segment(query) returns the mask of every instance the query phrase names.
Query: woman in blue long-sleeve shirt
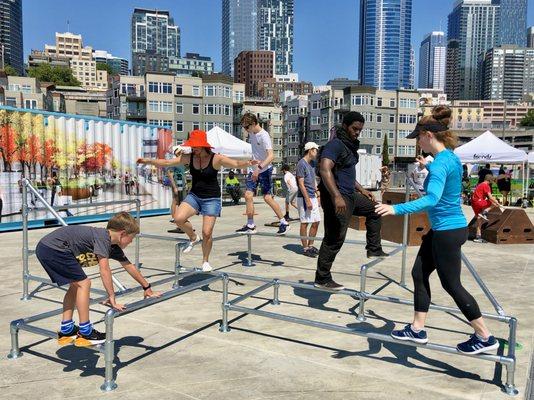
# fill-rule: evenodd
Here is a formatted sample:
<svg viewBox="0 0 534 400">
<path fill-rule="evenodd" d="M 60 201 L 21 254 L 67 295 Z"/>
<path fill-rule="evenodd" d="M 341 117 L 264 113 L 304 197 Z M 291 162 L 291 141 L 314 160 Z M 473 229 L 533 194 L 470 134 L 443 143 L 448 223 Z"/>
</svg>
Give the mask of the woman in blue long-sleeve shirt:
<svg viewBox="0 0 534 400">
<path fill-rule="evenodd" d="M 431 224 L 431 230 L 424 236 L 412 270 L 412 275 L 414 282 L 414 318 L 412 324 L 408 324 L 401 330 L 395 330 L 390 334 L 396 339 L 413 341 L 419 343 L 428 343 L 428 338 L 424 327 L 431 299 L 429 280 L 431 273 L 436 270 L 443 287 L 454 300 L 475 331 L 469 340 L 458 344 L 457 348 L 461 353 L 476 354 L 497 349 L 499 344 L 486 327 L 476 300 L 463 286 L 460 279 L 461 269 L 461 247 L 467 239 L 467 222 L 461 208 L 461 190 L 462 166 L 459 159 L 453 152 L 456 142 L 456 137 L 448 128 L 451 112 L 448 107 L 438 106 L 433 110 L 433 115 L 422 118 L 408 138 L 417 138 L 419 145 L 423 151 L 434 154 L 434 161 L 426 165 L 429 173 L 424 183 L 426 195 L 416 200 L 401 204 L 394 205 L 380 204 L 376 206 L 376 212 L 381 215 L 401 215 L 427 211 Z"/>
</svg>

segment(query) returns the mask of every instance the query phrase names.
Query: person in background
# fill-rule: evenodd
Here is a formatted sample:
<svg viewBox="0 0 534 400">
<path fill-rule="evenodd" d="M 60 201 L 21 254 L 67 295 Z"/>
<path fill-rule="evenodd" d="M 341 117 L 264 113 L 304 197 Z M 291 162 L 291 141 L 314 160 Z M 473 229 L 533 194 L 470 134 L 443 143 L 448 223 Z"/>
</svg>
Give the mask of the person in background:
<svg viewBox="0 0 534 400">
<path fill-rule="evenodd" d="M 381 174 L 381 178 L 380 187 L 381 195 L 385 194 L 384 193 L 389 187 L 390 178 L 391 174 L 389 169 L 388 166 L 383 166 L 380 168 Z"/>
<path fill-rule="evenodd" d="M 307 142 L 304 147 L 304 157 L 298 162 L 296 170 L 298 189 L 297 201 L 300 221 L 300 236 L 313 238 L 316 236 L 321 218 L 317 196 L 317 187 L 315 169 L 311 164 L 317 157 L 319 146 L 313 142 Z M 313 246 L 314 239 L 301 239 L 304 255 L 310 257 L 317 257 L 319 250 Z M 312 225 L 308 231 L 308 224 Z"/>
<path fill-rule="evenodd" d="M 396 205 L 380 204 L 375 207 L 379 215 L 402 215 L 415 213 L 425 210 L 428 214 L 432 228 L 424 236 L 412 270 L 412 275 L 414 282 L 414 314 L 412 323 L 406 325 L 404 329 L 391 331 L 391 336 L 395 339 L 423 344 L 428 342 L 428 335 L 424 328 L 431 300 L 429 276 L 436 270 L 442 286 L 451 297 L 472 326 L 475 332 L 467 341 L 457 344 L 456 348 L 461 353 L 473 355 L 498 349 L 499 343 L 486 326 L 476 300 L 463 286 L 461 282 L 462 261 L 461 256 L 461 248 L 467 239 L 467 222 L 462 210 L 460 193 L 461 189 L 462 169 L 460 160 L 453 151 L 458 139 L 448 128 L 452 113 L 448 106 L 436 106 L 430 116 L 423 117 L 418 123 L 415 129 L 407 138 L 411 139 L 416 138 L 421 149 L 434 155 L 434 161 L 426 166 L 430 173 L 425 182 L 426 195 L 412 201 Z"/>
<path fill-rule="evenodd" d="M 500 192 L 503 197 L 503 206 L 509 206 L 509 201 L 508 197 L 511 190 L 511 178 L 510 174 L 506 171 L 506 167 L 501 166 L 499 170 L 499 174 L 497 178 L 497 186 Z"/>
<path fill-rule="evenodd" d="M 0 222 L 1 224 L 2 216 L 3 203 L 2 194 L 2 188 L 0 185 Z"/>
<path fill-rule="evenodd" d="M 490 164 L 488 162 L 484 167 L 480 169 L 478 173 L 479 179 L 477 184 L 483 183 L 487 174 L 493 175 L 493 173 L 490 168 Z"/>
<path fill-rule="evenodd" d="M 185 175 L 185 167 L 181 165 L 167 168 L 167 175 L 172 192 L 172 201 L 170 209 L 171 218 L 170 222 L 174 224 L 174 216 L 176 212 L 177 208 L 183 200 L 183 195 Z M 176 228 L 172 233 L 184 233 L 180 228 Z M 174 154 L 176 155 L 176 151 Z"/>
<path fill-rule="evenodd" d="M 295 176 L 291 173 L 289 165 L 284 164 L 281 169 L 284 174 L 282 181 L 282 188 L 285 195 L 285 213 L 284 217 L 286 220 L 290 220 L 289 211 L 290 205 L 298 210 L 295 199 L 297 196 L 298 191 L 297 182 Z"/>
<path fill-rule="evenodd" d="M 420 192 L 424 194 L 424 183 L 426 178 L 428 174 L 428 170 L 426 168 L 426 164 L 433 161 L 433 156 L 429 155 L 425 157 L 421 156 L 418 156 L 415 163 L 414 168 L 411 174 L 412 179 L 415 185 Z M 424 158 L 424 162 L 420 161 L 419 157 Z"/>
<path fill-rule="evenodd" d="M 492 195 L 492 190 L 491 185 L 495 180 L 494 175 L 487 174 L 484 181 L 476 186 L 471 199 L 471 206 L 474 212 L 476 220 L 476 237 L 473 242 L 480 243 L 485 243 L 485 240 L 481 236 L 481 231 L 482 221 L 488 221 L 487 214 L 494 208 L 501 208 L 501 206 Z M 502 212 L 505 209 L 501 209 Z"/>
<path fill-rule="evenodd" d="M 239 204 L 239 203 L 241 196 L 241 192 L 240 183 L 233 170 L 230 170 L 225 180 L 226 190 L 227 192 L 231 197 L 235 205 Z"/>
<path fill-rule="evenodd" d="M 126 171 L 126 172 L 124 176 L 125 194 L 130 195 L 131 193 L 131 175 L 129 171 Z"/>
</svg>

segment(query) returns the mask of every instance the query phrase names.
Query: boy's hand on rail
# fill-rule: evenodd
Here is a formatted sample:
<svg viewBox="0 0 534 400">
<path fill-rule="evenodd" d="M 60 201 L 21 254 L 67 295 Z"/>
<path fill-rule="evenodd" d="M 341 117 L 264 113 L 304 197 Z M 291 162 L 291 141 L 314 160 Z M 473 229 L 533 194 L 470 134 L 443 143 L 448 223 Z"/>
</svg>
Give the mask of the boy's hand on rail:
<svg viewBox="0 0 534 400">
<path fill-rule="evenodd" d="M 126 307 L 124 305 L 117 303 L 116 303 L 115 299 L 111 297 L 101 303 L 104 305 L 106 305 L 111 307 L 119 311 L 121 311 L 125 310 Z"/>
<path fill-rule="evenodd" d="M 144 291 L 144 298 L 156 298 L 161 297 L 161 292 L 155 292 L 150 288 Z"/>
</svg>

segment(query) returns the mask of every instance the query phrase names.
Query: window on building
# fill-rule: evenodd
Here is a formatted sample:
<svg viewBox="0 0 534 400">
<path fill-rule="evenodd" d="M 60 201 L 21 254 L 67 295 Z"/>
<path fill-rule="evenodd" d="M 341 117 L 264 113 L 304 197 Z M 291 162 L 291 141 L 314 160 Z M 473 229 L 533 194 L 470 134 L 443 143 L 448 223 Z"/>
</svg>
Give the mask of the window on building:
<svg viewBox="0 0 534 400">
<path fill-rule="evenodd" d="M 377 105 L 378 107 L 382 107 L 383 101 L 384 100 L 380 97 L 378 97 L 377 100 Z"/>
<path fill-rule="evenodd" d="M 24 99 L 24 108 L 31 109 L 37 109 L 37 101 L 35 100 L 30 99 L 26 99 L 25 101 Z"/>
<path fill-rule="evenodd" d="M 378 139 L 382 139 L 382 130 L 378 129 L 376 131 L 376 138 Z"/>
<path fill-rule="evenodd" d="M 389 116 L 389 122 L 391 123 L 395 123 L 395 115 L 391 114 Z"/>
<path fill-rule="evenodd" d="M 388 133 L 388 138 L 389 140 L 393 140 L 394 138 L 394 132 L 393 130 L 389 130 Z"/>
<path fill-rule="evenodd" d="M 179 114 L 183 114 L 183 103 L 176 103 L 176 113 Z"/>
<path fill-rule="evenodd" d="M 158 82 L 149 82 L 148 87 L 149 85 L 149 92 L 152 93 L 158 93 Z"/>
<path fill-rule="evenodd" d="M 177 84 L 176 87 L 175 94 L 178 95 L 182 95 L 183 93 L 183 86 L 181 84 Z M 150 92 L 150 89 L 149 90 Z"/>
<path fill-rule="evenodd" d="M 162 91 L 160 92 L 170 94 L 172 93 L 172 84 L 170 83 L 162 83 L 162 88 L 161 86 Z"/>
<path fill-rule="evenodd" d="M 199 113 L 200 115 L 200 104 L 192 104 L 192 114 L 198 115 Z"/>
<path fill-rule="evenodd" d="M 158 112 L 159 110 L 159 108 L 158 101 L 156 101 L 150 100 L 148 105 L 149 111 L 154 112 Z"/>
<path fill-rule="evenodd" d="M 212 97 L 216 96 L 216 87 L 213 85 L 208 85 L 204 86 L 204 95 L 207 97 Z"/>
<path fill-rule="evenodd" d="M 382 121 L 382 114 L 376 114 L 376 121 L 377 123 L 381 123 Z"/>
<path fill-rule="evenodd" d="M 389 104 L 390 107 L 394 108 L 395 106 L 395 99 L 390 99 Z"/>
<path fill-rule="evenodd" d="M 196 85 L 195 84 L 192 88 L 192 95 L 194 96 L 198 96 L 202 95 L 200 93 L 200 86 Z"/>
<path fill-rule="evenodd" d="M 200 128 L 200 122 L 193 122 L 192 125 L 192 129 L 195 130 L 199 130 Z"/>
<path fill-rule="evenodd" d="M 410 114 L 400 114 L 399 117 L 399 123 L 404 124 L 415 124 L 416 122 L 416 115 Z"/>
<path fill-rule="evenodd" d="M 375 154 L 381 154 L 382 150 L 382 146 L 380 145 L 376 145 L 375 148 Z"/>
<path fill-rule="evenodd" d="M 183 132 L 184 128 L 184 126 L 183 121 L 176 121 L 176 131 L 179 132 Z"/>
<path fill-rule="evenodd" d="M 392 155 L 394 154 L 394 150 L 393 146 L 389 146 L 388 149 L 388 155 Z"/>
</svg>

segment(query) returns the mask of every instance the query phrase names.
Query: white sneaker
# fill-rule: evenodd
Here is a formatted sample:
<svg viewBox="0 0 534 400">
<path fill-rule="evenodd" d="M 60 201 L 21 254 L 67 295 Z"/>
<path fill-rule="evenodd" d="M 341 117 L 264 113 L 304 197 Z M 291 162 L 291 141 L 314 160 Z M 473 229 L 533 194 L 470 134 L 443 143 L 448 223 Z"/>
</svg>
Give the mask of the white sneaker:
<svg viewBox="0 0 534 400">
<path fill-rule="evenodd" d="M 199 235 L 197 235 L 195 240 L 189 242 L 189 244 L 184 248 L 183 253 L 188 253 L 193 249 L 194 245 L 195 245 L 201 241 L 201 239 Z"/>
<path fill-rule="evenodd" d="M 209 261 L 208 263 L 207 261 L 203 263 L 201 269 L 204 272 L 211 272 L 213 269 L 209 263 Z"/>
</svg>

